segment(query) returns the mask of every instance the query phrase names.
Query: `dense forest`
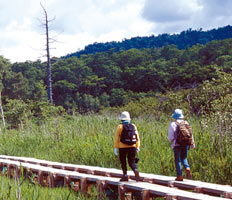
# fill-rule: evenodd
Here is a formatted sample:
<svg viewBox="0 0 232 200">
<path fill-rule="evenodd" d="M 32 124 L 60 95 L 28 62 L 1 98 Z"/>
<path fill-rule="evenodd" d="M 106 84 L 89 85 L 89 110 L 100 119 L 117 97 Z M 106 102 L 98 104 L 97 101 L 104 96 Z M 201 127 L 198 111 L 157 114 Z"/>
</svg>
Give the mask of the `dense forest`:
<svg viewBox="0 0 232 200">
<path fill-rule="evenodd" d="M 125 39 L 121 42 L 115 42 L 115 41 L 103 43 L 96 43 L 88 45 L 82 50 L 69 54 L 65 58 L 72 57 L 70 56 L 75 56 L 79 57 L 84 54 L 94 54 L 100 52 L 104 52 L 112 49 L 113 51 L 117 52 L 121 50 L 128 50 L 132 48 L 140 49 L 145 48 L 155 48 L 153 47 L 159 48 L 164 46 L 173 44 L 179 49 L 184 49 L 188 47 L 192 47 L 193 45 L 200 44 L 205 44 L 213 40 L 220 40 L 227 39 L 232 37 L 232 26 L 229 25 L 221 28 L 204 31 L 202 29 L 194 30 L 190 29 L 183 31 L 179 34 L 169 34 L 165 33 L 157 36 L 136 37 L 129 39 Z"/>
</svg>

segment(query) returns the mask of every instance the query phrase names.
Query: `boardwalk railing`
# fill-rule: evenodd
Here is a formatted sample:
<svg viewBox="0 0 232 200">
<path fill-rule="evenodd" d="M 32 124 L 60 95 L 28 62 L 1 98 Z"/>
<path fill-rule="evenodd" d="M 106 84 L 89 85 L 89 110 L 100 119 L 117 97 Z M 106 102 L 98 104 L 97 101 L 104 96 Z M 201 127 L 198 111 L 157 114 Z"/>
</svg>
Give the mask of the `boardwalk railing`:
<svg viewBox="0 0 232 200">
<path fill-rule="evenodd" d="M 7 173 L 9 177 L 15 176 L 19 177 L 21 175 L 20 171 L 22 166 L 25 176 L 29 176 L 34 175 L 39 184 L 51 187 L 61 186 L 68 187 L 71 183 L 75 183 L 75 189 L 85 193 L 87 192 L 89 187 L 94 183 L 97 187 L 100 196 L 106 189 L 110 189 L 116 192 L 121 199 L 125 199 L 125 194 L 128 193 L 133 195 L 135 193 L 140 195 L 141 199 L 145 199 L 147 200 L 153 197 L 163 197 L 166 199 L 194 199 L 198 200 L 200 199 L 204 200 L 211 199 L 211 200 L 218 199 L 232 199 L 232 187 L 230 186 L 208 183 L 190 180 L 184 180 L 183 182 L 175 181 L 175 177 L 162 176 L 158 175 L 144 173 L 140 173 L 141 178 L 141 182 L 134 182 L 135 178 L 133 172 L 130 171 L 128 175 L 133 180 L 126 182 L 120 182 L 119 178 L 123 176 L 121 170 L 110 168 L 103 168 L 95 166 L 78 165 L 72 164 L 54 162 L 24 157 L 19 157 L 0 155 L 0 170 L 7 168 Z"/>
</svg>

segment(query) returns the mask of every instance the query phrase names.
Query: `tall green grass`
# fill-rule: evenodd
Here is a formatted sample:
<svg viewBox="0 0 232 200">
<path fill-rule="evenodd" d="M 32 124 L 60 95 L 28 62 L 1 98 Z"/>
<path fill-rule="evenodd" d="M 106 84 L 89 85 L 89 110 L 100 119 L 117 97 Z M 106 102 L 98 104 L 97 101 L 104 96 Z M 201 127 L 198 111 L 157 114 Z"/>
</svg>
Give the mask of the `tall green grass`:
<svg viewBox="0 0 232 200">
<path fill-rule="evenodd" d="M 76 193 L 74 191 L 67 188 L 63 188 L 59 187 L 50 189 L 50 188 L 40 186 L 34 182 L 26 180 L 13 178 L 15 179 L 9 179 L 5 176 L 0 176 L 0 185 L 1 183 L 0 192 L 0 199 L 13 200 L 17 200 L 15 199 L 22 200 L 48 200 L 46 199 L 55 200 L 84 200 L 88 199 L 91 200 L 95 200 L 97 196 L 96 192 L 92 192 L 92 196 L 88 197 L 83 195 L 84 194 Z"/>
<path fill-rule="evenodd" d="M 89 115 L 85 116 L 77 115 L 78 116 L 61 117 L 50 120 L 40 126 L 36 125 L 29 121 L 28 124 L 18 130 L 13 129 L 11 130 L 1 131 L 0 144 L 0 154 L 31 157 L 61 162 L 81 164 L 114 168 L 120 168 L 119 158 L 115 156 L 113 150 L 113 144 L 114 134 L 117 126 L 120 122 L 115 116 L 93 115 Z M 222 184 L 227 184 L 232 185 L 231 171 L 232 165 L 232 158 L 231 143 L 229 138 L 221 138 L 216 133 L 212 132 L 210 128 L 204 129 L 200 126 L 200 120 L 194 119 L 188 119 L 193 129 L 196 145 L 196 149 L 190 150 L 188 158 L 193 174 L 193 179 L 198 180 Z M 131 121 L 136 124 L 138 129 L 141 141 L 141 147 L 138 156 L 140 160 L 138 164 L 139 171 L 144 172 L 172 176 L 176 175 L 174 164 L 174 158 L 172 150 L 167 137 L 168 133 L 168 127 L 171 119 L 163 118 L 160 122 L 154 119 L 144 120 L 140 118 L 136 118 Z"/>
</svg>

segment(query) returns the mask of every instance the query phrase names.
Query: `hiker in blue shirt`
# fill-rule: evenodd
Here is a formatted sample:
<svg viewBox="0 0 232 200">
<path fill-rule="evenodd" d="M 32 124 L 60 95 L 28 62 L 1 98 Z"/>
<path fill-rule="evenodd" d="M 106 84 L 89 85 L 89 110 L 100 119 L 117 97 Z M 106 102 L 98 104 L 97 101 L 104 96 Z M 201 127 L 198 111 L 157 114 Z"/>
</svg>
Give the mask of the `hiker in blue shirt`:
<svg viewBox="0 0 232 200">
<path fill-rule="evenodd" d="M 191 179 L 191 173 L 189 164 L 187 159 L 188 153 L 190 146 L 191 146 L 192 149 L 195 148 L 195 144 L 194 140 L 193 135 L 191 141 L 192 141 L 191 145 L 183 145 L 178 144 L 177 140 L 178 124 L 182 123 L 186 124 L 190 127 L 187 121 L 184 120 L 184 116 L 181 109 L 176 109 L 172 115 L 172 118 L 176 120 L 172 122 L 171 122 L 169 126 L 168 134 L 168 138 L 170 142 L 174 153 L 175 163 L 176 170 L 177 176 L 175 180 L 178 181 L 183 181 L 182 171 L 182 167 L 181 165 L 182 163 L 184 167 L 186 172 L 186 177 L 187 179 Z"/>
</svg>

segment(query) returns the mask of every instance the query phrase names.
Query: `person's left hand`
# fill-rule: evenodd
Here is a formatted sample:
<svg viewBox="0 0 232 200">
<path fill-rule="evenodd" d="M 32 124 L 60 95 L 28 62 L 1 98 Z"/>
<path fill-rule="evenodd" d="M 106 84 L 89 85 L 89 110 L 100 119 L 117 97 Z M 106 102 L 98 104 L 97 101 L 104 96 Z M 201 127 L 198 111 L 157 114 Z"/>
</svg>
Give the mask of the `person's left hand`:
<svg viewBox="0 0 232 200">
<path fill-rule="evenodd" d="M 118 149 L 116 148 L 114 148 L 114 153 L 116 157 L 118 154 Z"/>
<path fill-rule="evenodd" d="M 140 150 L 140 148 L 136 148 L 136 152 L 137 154 Z"/>
</svg>

